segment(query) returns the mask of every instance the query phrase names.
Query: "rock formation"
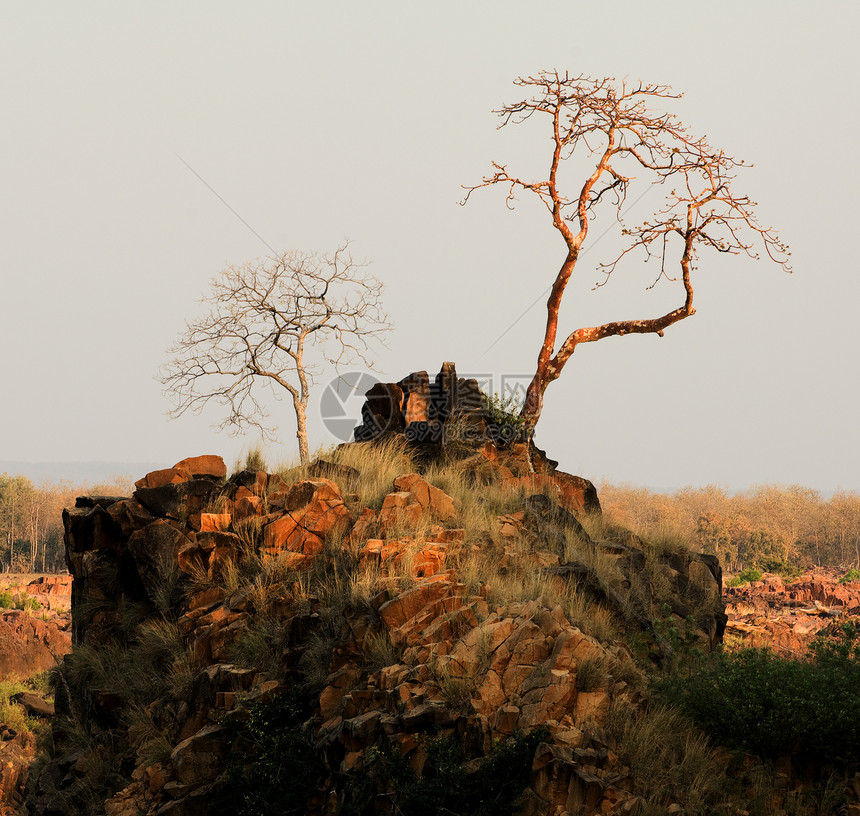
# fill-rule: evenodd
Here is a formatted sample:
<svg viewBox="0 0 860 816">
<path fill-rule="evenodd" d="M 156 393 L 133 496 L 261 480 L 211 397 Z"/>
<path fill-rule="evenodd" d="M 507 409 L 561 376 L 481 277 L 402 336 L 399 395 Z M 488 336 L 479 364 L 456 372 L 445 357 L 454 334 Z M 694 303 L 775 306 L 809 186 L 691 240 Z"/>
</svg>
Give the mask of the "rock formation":
<svg viewBox="0 0 860 816">
<path fill-rule="evenodd" d="M 60 618 L 44 620 L 20 610 L 5 610 L 0 613 L 0 677 L 12 677 L 18 679 L 25 679 L 54 667 L 71 649 L 70 633 L 62 627 L 68 623 Z"/>
<path fill-rule="evenodd" d="M 860 582 L 838 583 L 838 576 L 823 570 L 817 570 L 788 582 L 778 575 L 767 574 L 759 581 L 741 587 L 725 587 L 727 622 L 726 636 L 739 645 L 771 648 L 783 654 L 802 655 L 818 634 L 835 622 L 860 615 Z"/>
<path fill-rule="evenodd" d="M 696 620 L 692 637 L 706 650 L 718 643 L 722 632 L 721 574 L 715 560 L 686 552 L 657 552 L 625 531 L 582 526 L 600 512 L 592 483 L 562 472 L 528 442 L 494 443 L 482 435 L 451 459 L 488 528 L 463 527 L 463 503 L 413 470 L 398 473 L 377 506 L 365 506 L 353 491 L 364 475 L 344 462 L 319 461 L 290 477 L 244 470 L 228 479 L 219 457 L 195 457 L 139 479 L 133 497 L 83 497 L 63 515 L 71 575 L 74 654 L 67 659 L 57 691 L 53 757 L 31 786 L 30 811 L 44 815 L 88 811 L 87 791 L 104 790 L 106 814 L 180 816 L 216 812 L 236 794 L 235 767 L 253 747 L 242 729 L 252 728 L 254 706 L 280 699 L 299 700 L 294 728 L 314 769 L 301 813 L 333 814 L 360 794 L 383 808 L 387 783 L 377 774 L 403 760 L 416 778 L 433 765 L 438 739 L 447 740 L 463 774 L 481 774 L 494 747 L 525 733 L 540 737 L 523 765 L 523 813 L 629 813 L 640 802 L 634 780 L 618 758 L 606 721 L 612 704 L 639 705 L 641 674 L 620 632 L 635 632 L 649 660 L 663 661 L 672 649 L 652 624 L 655 614 L 670 623 Z M 480 408 L 451 397 L 455 374 L 450 366 L 431 384 L 420 374 L 368 395 L 363 428 L 380 424 L 420 445 L 434 445 L 454 416 L 486 431 Z M 128 670 L 129 678 L 100 670 L 106 655 Z M 508 511 L 492 516 L 489 492 L 497 490 Z M 341 450 L 359 464 L 366 441 Z M 77 728 L 89 734 L 89 748 L 67 736 Z M 143 658 L 152 665 L 131 679 Z M 528 598 L 529 581 L 542 588 Z M 475 573 L 486 562 L 492 575 Z"/>
</svg>

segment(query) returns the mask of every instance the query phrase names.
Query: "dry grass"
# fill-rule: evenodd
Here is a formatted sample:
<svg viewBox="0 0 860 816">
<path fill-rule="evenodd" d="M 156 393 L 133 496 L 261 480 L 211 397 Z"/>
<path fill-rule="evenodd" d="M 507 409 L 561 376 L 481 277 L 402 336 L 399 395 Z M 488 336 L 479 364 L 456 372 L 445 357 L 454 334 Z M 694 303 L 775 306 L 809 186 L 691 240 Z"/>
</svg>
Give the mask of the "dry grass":
<svg viewBox="0 0 860 816">
<path fill-rule="evenodd" d="M 532 601 L 551 609 L 560 605 L 571 624 L 602 642 L 611 642 L 619 637 L 618 625 L 612 613 L 603 606 L 590 599 L 573 581 L 550 574 L 528 561 L 524 545 L 520 543 L 519 563 L 501 572 L 497 553 L 476 548 L 460 561 L 459 569 L 464 581 L 475 591 L 479 585 L 485 585 L 487 602 L 492 607 L 506 608 L 522 602 Z"/>
<path fill-rule="evenodd" d="M 336 448 L 328 458 L 335 463 L 354 468 L 360 473 L 359 477 L 349 478 L 340 485 L 343 491 L 357 494 L 362 506 L 380 509 L 385 495 L 394 490 L 393 482 L 396 477 L 416 471 L 416 466 L 404 443 L 396 437 L 381 443 L 354 443 L 348 446 Z"/>
<path fill-rule="evenodd" d="M 392 643 L 389 633 L 384 630 L 377 630 L 366 635 L 363 644 L 363 667 L 365 671 L 372 673 L 385 667 L 397 664 L 402 660 L 402 650 L 395 647 Z"/>
<path fill-rule="evenodd" d="M 35 677 L 33 681 L 21 681 L 9 679 L 0 681 L 0 724 L 5 725 L 20 733 L 26 731 L 40 732 L 44 729 L 36 718 L 28 716 L 26 710 L 19 704 L 11 701 L 11 697 L 20 692 L 32 692 L 37 682 Z"/>
<path fill-rule="evenodd" d="M 732 786 L 726 774 L 725 759 L 711 745 L 707 737 L 688 723 L 676 710 L 655 706 L 645 711 L 636 710 L 621 700 L 611 705 L 608 723 L 609 730 L 617 738 L 619 759 L 629 767 L 637 788 L 643 797 L 646 807 L 643 812 L 665 812 L 659 809 L 674 801 L 682 802 L 686 814 L 709 814 L 729 803 Z"/>
</svg>

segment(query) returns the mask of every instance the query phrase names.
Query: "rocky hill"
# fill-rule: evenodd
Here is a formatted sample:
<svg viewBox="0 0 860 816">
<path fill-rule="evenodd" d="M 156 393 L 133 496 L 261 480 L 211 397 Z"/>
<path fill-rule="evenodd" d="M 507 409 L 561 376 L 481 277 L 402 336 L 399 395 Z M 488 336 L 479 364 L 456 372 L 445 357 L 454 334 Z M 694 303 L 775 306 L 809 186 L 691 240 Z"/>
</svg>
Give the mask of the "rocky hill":
<svg viewBox="0 0 860 816">
<path fill-rule="evenodd" d="M 423 372 L 370 394 L 357 441 L 288 473 L 245 470 L 229 475 L 220 457 L 198 456 L 144 476 L 131 497 L 85 496 L 63 514 L 72 590 L 73 649 L 56 677 L 56 717 L 41 761 L 28 782 L 27 813 L 191 816 L 228 811 L 246 814 L 587 814 L 744 812 L 756 784 L 773 814 L 789 805 L 788 782 L 777 793 L 751 779 L 746 762 L 732 790 L 724 773 L 729 759 L 674 713 L 648 703 L 644 672 L 669 670 L 691 654 L 705 654 L 720 644 L 725 626 L 720 565 L 671 539 L 644 540 L 604 522 L 593 484 L 564 472 L 510 426 L 475 409 L 473 388 L 448 367 L 431 384 Z"/>
<path fill-rule="evenodd" d="M 94 812 L 94 790 L 109 814 L 185 814 L 213 812 L 242 790 L 242 773 L 258 761 L 248 723 L 286 694 L 291 702 L 277 727 L 291 729 L 313 774 L 291 790 L 297 813 L 384 812 L 396 774 L 439 777 L 440 750 L 451 753 L 466 781 L 498 761 L 499 745 L 519 760 L 495 784 L 507 783 L 528 812 L 629 812 L 644 795 L 615 750 L 617 739 L 607 724 L 613 707 L 634 717 L 642 675 L 621 633 L 628 633 L 647 660 L 672 660 L 669 630 L 696 619 L 689 636 L 707 650 L 718 642 L 724 622 L 716 561 L 687 552 L 660 552 L 622 531 L 602 530 L 593 485 L 562 473 L 522 444 L 506 452 L 488 443 L 449 466 L 417 473 L 404 448 L 355 442 L 293 477 L 244 471 L 229 478 L 218 457 L 196 457 L 140 479 L 133 497 L 84 497 L 64 517 L 72 573 L 74 654 L 66 661 L 57 701 L 53 759 L 42 771 L 30 800 L 36 813 Z M 260 782 L 251 777 L 244 794 L 249 797 Z M 376 496 L 361 495 L 376 478 Z M 667 632 L 653 627 L 662 614 Z"/>
</svg>

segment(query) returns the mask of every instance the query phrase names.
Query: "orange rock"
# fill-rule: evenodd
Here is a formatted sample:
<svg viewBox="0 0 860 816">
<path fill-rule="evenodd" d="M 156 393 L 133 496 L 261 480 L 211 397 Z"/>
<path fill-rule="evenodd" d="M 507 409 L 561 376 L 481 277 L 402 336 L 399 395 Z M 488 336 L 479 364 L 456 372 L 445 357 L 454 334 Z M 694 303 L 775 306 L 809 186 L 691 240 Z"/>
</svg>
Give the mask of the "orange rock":
<svg viewBox="0 0 860 816">
<path fill-rule="evenodd" d="M 520 537 L 524 530 L 524 521 L 525 515 L 524 510 L 516 513 L 499 516 L 497 520 L 500 534 L 504 537 L 511 538 Z"/>
<path fill-rule="evenodd" d="M 199 516 L 199 525 L 196 529 L 201 532 L 210 532 L 227 531 L 231 525 L 232 521 L 232 516 L 228 513 L 201 513 Z"/>
<path fill-rule="evenodd" d="M 406 401 L 405 412 L 405 424 L 408 425 L 413 422 L 429 422 L 429 417 L 430 401 L 429 390 L 425 393 L 415 391 L 411 392 Z"/>
<path fill-rule="evenodd" d="M 135 482 L 135 488 L 153 488 L 162 486 L 168 484 L 183 482 L 188 480 L 188 476 L 174 468 L 168 468 L 150 472 L 140 479 Z"/>
<path fill-rule="evenodd" d="M 329 676 L 327 687 L 320 693 L 319 703 L 322 719 L 328 720 L 339 715 L 342 701 L 348 690 L 356 684 L 360 677 L 360 671 L 353 668 L 344 668 Z"/>
<path fill-rule="evenodd" d="M 512 734 L 516 731 L 520 715 L 520 708 L 509 704 L 501 707 L 496 714 L 493 730 L 501 734 L 508 735 Z"/>
<path fill-rule="evenodd" d="M 259 497 L 264 497 L 266 496 L 270 480 L 269 476 L 266 472 L 261 470 L 262 471 L 257 471 L 256 476 L 255 483 L 251 489 L 254 494 Z"/>
<path fill-rule="evenodd" d="M 418 613 L 443 597 L 448 591 L 448 584 L 441 581 L 432 581 L 424 580 L 383 605 L 379 611 L 380 617 L 390 630 L 399 628 Z"/>
<path fill-rule="evenodd" d="M 461 543 L 465 542 L 466 536 L 466 530 L 463 528 L 455 528 L 451 529 L 441 529 L 437 531 L 433 531 L 428 538 L 428 543 L 441 543 L 445 544 L 456 543 Z"/>
<path fill-rule="evenodd" d="M 490 716 L 494 712 L 504 703 L 507 698 L 502 687 L 499 675 L 495 671 L 491 670 L 485 674 L 483 679 L 477 688 L 473 698 L 476 711 Z"/>
<path fill-rule="evenodd" d="M 313 556 L 322 549 L 325 536 L 338 525 L 348 523 L 351 515 L 343 502 L 338 486 L 329 480 L 320 478 L 303 481 L 290 488 L 285 497 L 286 514 L 265 526 L 264 545 L 269 552 L 274 553 L 285 550 Z"/>
<path fill-rule="evenodd" d="M 222 457 L 215 455 L 201 455 L 203 456 L 190 457 L 182 460 L 174 465 L 174 469 L 182 473 L 187 474 L 187 478 L 191 478 L 199 476 L 212 476 L 218 478 L 225 478 L 227 474 L 227 469 Z"/>
<path fill-rule="evenodd" d="M 396 490 L 409 493 L 415 503 L 419 504 L 423 510 L 431 512 L 438 518 L 444 521 L 453 518 L 456 514 L 453 499 L 443 491 L 431 485 L 415 472 L 396 478 L 394 484 Z"/>
<path fill-rule="evenodd" d="M 421 578 L 431 576 L 442 571 L 446 557 L 447 545 L 434 543 L 420 544 L 408 539 L 401 541 L 385 541 L 381 539 L 369 539 L 359 551 L 359 565 L 363 570 L 373 566 L 383 568 L 387 566 L 399 567 L 411 554 L 410 572 L 413 576 Z"/>
<path fill-rule="evenodd" d="M 578 725 L 591 723 L 603 726 L 609 709 L 610 699 L 609 694 L 604 690 L 590 692 L 579 692 L 576 696 L 576 701 L 573 714 L 574 720 Z"/>
<path fill-rule="evenodd" d="M 234 499 L 234 514 L 237 519 L 242 519 L 263 514 L 264 500 L 257 496 L 251 495 Z"/>
<path fill-rule="evenodd" d="M 180 570 L 189 575 L 193 574 L 197 570 L 208 568 L 209 555 L 208 551 L 199 546 L 196 542 L 190 542 L 181 546 L 177 553 L 177 563 Z"/>
<path fill-rule="evenodd" d="M 434 575 L 442 571 L 445 562 L 447 549 L 446 545 L 434 544 L 428 544 L 413 556 L 411 571 L 414 577 L 426 577 Z"/>
<path fill-rule="evenodd" d="M 367 535 L 370 529 L 376 520 L 376 512 L 369 508 L 364 508 L 353 526 L 348 539 L 350 544 L 357 545 L 362 541 L 367 539 Z"/>
<path fill-rule="evenodd" d="M 189 610 L 204 609 L 216 603 L 223 601 L 224 597 L 224 590 L 219 587 L 211 587 L 193 594 L 189 600 Z"/>
</svg>

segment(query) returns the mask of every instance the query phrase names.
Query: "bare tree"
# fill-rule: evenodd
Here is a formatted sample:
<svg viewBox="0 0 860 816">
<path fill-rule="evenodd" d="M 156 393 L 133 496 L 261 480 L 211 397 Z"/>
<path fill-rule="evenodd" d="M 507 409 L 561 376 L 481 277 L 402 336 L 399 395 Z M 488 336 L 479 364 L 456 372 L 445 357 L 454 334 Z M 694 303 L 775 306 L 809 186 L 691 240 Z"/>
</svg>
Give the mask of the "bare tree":
<svg viewBox="0 0 860 816">
<path fill-rule="evenodd" d="M 217 428 L 231 427 L 236 432 L 249 426 L 257 429 L 267 438 L 273 435 L 265 408 L 258 399 L 258 389 L 265 384 L 286 390 L 291 396 L 296 417 L 299 451 L 302 463 L 309 462 L 307 435 L 307 406 L 311 386 L 321 364 L 308 361 L 308 344 L 312 343 L 321 358 L 337 367 L 357 359 L 372 367 L 366 356 L 369 341 L 382 335 L 390 326 L 380 303 L 382 283 L 363 271 L 364 264 L 353 260 L 346 241 L 330 254 L 287 252 L 276 257 L 228 267 L 212 280 L 210 293 L 201 300 L 210 307 L 204 317 L 187 323 L 186 329 L 168 352 L 171 358 L 158 376 L 176 406 L 170 413 L 173 418 L 190 411 L 197 413 L 211 400 L 226 407 L 227 417 Z"/>
<path fill-rule="evenodd" d="M 756 247 L 789 272 L 788 251 L 773 229 L 760 226 L 754 215 L 755 203 L 731 190 L 736 169 L 744 163 L 710 146 L 705 138 L 694 138 L 674 115 L 648 107 L 681 97 L 666 85 L 617 83 L 613 78 L 596 79 L 555 72 L 544 72 L 514 81 L 531 95 L 498 110 L 502 127 L 525 122 L 534 116 L 543 117 L 551 129 L 551 152 L 547 177 L 531 180 L 512 174 L 505 165 L 493 162 L 494 172 L 468 190 L 464 203 L 476 189 L 501 184 L 507 188 L 506 204 L 511 208 L 518 191 L 532 193 L 545 205 L 554 226 L 564 240 L 566 252 L 548 298 L 545 332 L 521 414 L 528 429 L 533 430 L 542 412 L 544 394 L 579 345 L 618 335 L 653 333 L 661 337 L 667 327 L 694 314 L 692 276 L 700 248 L 757 257 Z M 630 241 L 620 254 L 600 265 L 605 275 L 602 286 L 623 259 L 637 249 L 660 260 L 660 272 L 652 286 L 662 278 L 683 284 L 683 303 L 676 308 L 658 317 L 622 320 L 573 330 L 558 344 L 559 309 L 566 289 L 588 235 L 590 221 L 600 206 L 613 207 L 622 232 Z M 622 208 L 633 181 L 671 186 L 662 207 L 637 227 L 624 227 Z M 582 177 L 565 192 L 561 177 L 564 163 L 575 155 L 588 163 Z"/>
</svg>

